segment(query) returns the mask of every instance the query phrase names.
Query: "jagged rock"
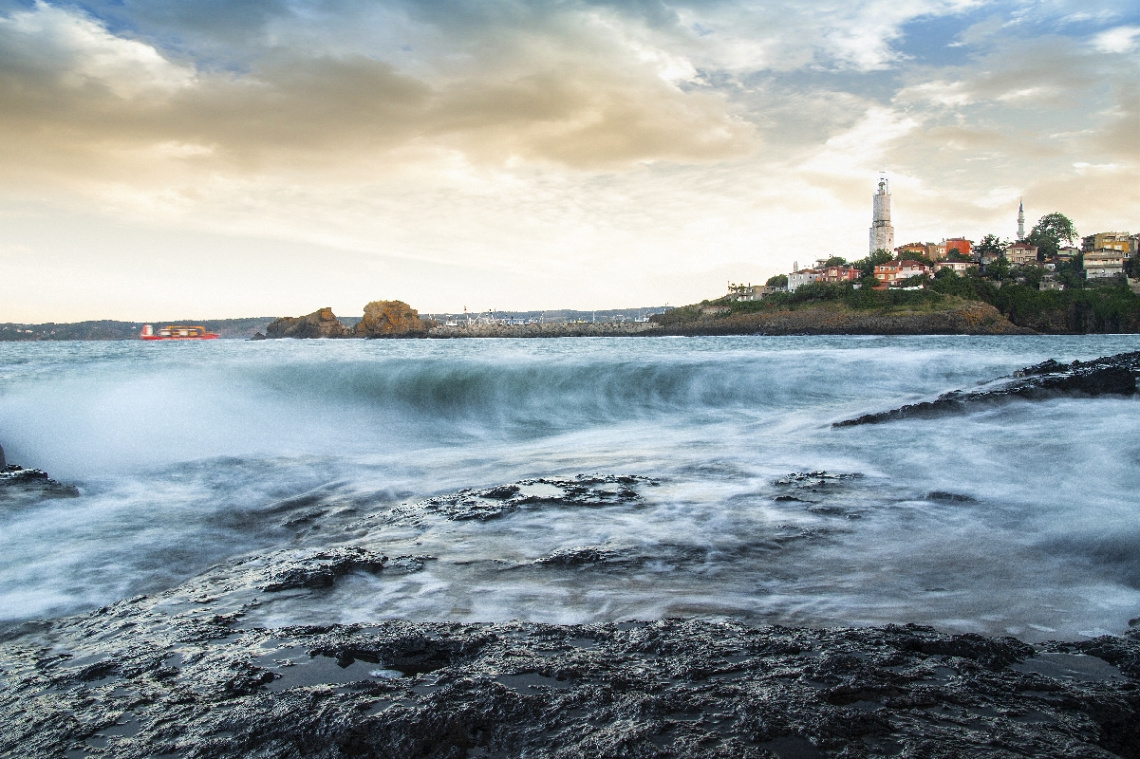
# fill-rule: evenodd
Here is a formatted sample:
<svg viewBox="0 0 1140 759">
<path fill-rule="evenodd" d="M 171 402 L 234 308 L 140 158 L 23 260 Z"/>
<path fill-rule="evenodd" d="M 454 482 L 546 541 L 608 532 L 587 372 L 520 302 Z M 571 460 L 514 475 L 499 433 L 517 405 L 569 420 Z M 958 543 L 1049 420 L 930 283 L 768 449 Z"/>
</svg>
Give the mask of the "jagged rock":
<svg viewBox="0 0 1140 759">
<path fill-rule="evenodd" d="M 1140 757 L 1140 635 L 1030 646 L 1014 639 L 942 634 L 924 626 L 806 629 L 676 620 L 583 625 L 415 623 L 393 620 L 357 625 L 247 629 L 239 626 L 241 614 L 215 615 L 203 625 L 183 615 L 167 616 L 146 597 L 8 634 L 0 648 L 0 755 L 37 759 L 67 755 L 131 759 L 167 754 L 212 759 L 247 757 L 389 757 L 529 756 L 544 759 L 641 757 L 658 759 L 810 757 L 1123 757 Z"/>
<path fill-rule="evenodd" d="M 316 552 L 291 561 L 285 564 L 273 566 L 268 581 L 263 587 L 264 592 L 275 592 L 303 588 L 315 589 L 332 587 L 339 577 L 358 571 L 377 573 L 383 570 L 388 557 L 357 547 L 345 547 Z"/>
<path fill-rule="evenodd" d="M 334 315 L 331 308 L 326 307 L 301 317 L 282 317 L 275 320 L 267 326 L 265 336 L 270 339 L 279 338 L 333 338 L 350 336 L 351 332 Z"/>
<path fill-rule="evenodd" d="M 594 546 L 581 546 L 557 550 L 548 555 L 536 560 L 534 565 L 568 568 L 599 564 L 609 564 L 622 562 L 621 554 L 616 551 Z"/>
<path fill-rule="evenodd" d="M 3 465 L 3 458 L 0 454 L 0 499 L 9 499 L 22 497 L 41 498 L 64 498 L 79 497 L 79 491 L 75 486 L 61 483 L 49 477 L 47 473 L 38 469 L 25 469 L 17 465 Z"/>
<path fill-rule="evenodd" d="M 365 307 L 363 317 L 355 328 L 355 335 L 368 338 L 425 336 L 432 323 L 419 319 L 418 311 L 402 301 L 397 300 L 387 301 L 382 300 L 368 303 Z"/>
<path fill-rule="evenodd" d="M 481 490 L 465 490 L 424 500 L 410 511 L 406 509 L 397 512 L 398 516 L 411 515 L 419 511 L 437 512 L 454 521 L 477 520 L 483 521 L 499 517 L 529 505 L 605 506 L 636 501 L 641 497 L 632 487 L 639 484 L 655 485 L 656 481 L 646 477 L 625 475 L 579 475 L 573 478 L 537 478 Z"/>
<path fill-rule="evenodd" d="M 1140 351 L 1100 358 L 1087 362 L 1075 361 L 1070 364 L 1064 364 L 1051 360 L 1018 371 L 1010 378 L 998 380 L 982 389 L 970 391 L 957 390 L 946 393 L 931 401 L 905 405 L 893 410 L 868 414 L 834 423 L 834 427 L 874 424 L 908 418 L 931 418 L 962 411 L 973 405 L 1017 399 L 1037 400 L 1060 396 L 1091 397 L 1106 395 L 1130 396 L 1137 394 L 1137 379 L 1140 375 Z"/>
</svg>

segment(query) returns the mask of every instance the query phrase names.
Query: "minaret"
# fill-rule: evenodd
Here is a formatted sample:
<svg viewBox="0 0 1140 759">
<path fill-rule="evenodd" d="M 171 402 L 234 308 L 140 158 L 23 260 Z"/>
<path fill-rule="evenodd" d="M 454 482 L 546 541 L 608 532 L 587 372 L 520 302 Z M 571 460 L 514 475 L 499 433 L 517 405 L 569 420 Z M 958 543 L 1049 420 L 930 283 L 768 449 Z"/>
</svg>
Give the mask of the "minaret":
<svg viewBox="0 0 1140 759">
<path fill-rule="evenodd" d="M 1023 201 L 1019 202 L 1018 223 L 1017 240 L 1025 240 L 1025 222 Z"/>
<path fill-rule="evenodd" d="M 869 246 L 871 254 L 880 249 L 894 251 L 894 230 L 891 223 L 890 196 L 889 185 L 885 175 L 881 174 L 877 192 L 873 200 L 873 220 L 869 236 Z"/>
</svg>

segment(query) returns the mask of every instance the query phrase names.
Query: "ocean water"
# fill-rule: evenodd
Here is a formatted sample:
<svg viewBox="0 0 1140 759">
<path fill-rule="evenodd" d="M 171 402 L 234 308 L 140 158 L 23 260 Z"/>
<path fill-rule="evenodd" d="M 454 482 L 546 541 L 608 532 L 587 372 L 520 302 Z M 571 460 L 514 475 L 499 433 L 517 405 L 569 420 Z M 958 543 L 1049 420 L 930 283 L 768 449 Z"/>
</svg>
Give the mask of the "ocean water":
<svg viewBox="0 0 1140 759">
<path fill-rule="evenodd" d="M 984 406 L 959 415 L 836 429 L 831 422 L 975 385 L 1045 359 L 1086 359 L 1140 348 L 1140 336 L 1062 337 L 760 337 L 515 340 L 30 343 L 0 344 L 0 440 L 10 460 L 79 486 L 80 498 L 0 502 L 0 620 L 19 620 L 67 614 L 172 587 L 233 556 L 337 544 L 365 546 L 392 556 L 422 556 L 418 570 L 348 577 L 330 591 L 283 594 L 264 603 L 253 622 L 269 625 L 387 619 L 578 622 L 684 617 L 811 625 L 931 624 L 944 630 L 1016 635 L 1028 640 L 1120 633 L 1140 612 L 1140 399 L 1063 399 Z M 638 500 L 595 506 L 537 504 L 495 519 L 453 521 L 421 505 L 427 498 L 530 479 L 581 475 L 638 475 Z M 579 563 L 542 560 L 582 549 L 603 559 Z"/>
</svg>

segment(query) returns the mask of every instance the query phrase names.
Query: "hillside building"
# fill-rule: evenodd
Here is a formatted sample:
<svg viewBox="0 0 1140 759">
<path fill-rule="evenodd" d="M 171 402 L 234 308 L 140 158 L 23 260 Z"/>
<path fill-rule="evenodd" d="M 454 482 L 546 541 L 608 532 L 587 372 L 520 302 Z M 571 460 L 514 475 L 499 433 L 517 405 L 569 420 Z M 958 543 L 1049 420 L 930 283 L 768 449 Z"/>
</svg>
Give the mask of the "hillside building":
<svg viewBox="0 0 1140 759">
<path fill-rule="evenodd" d="M 905 281 L 911 277 L 930 273 L 930 269 L 926 265 L 914 260 L 897 260 L 874 266 L 874 275 L 878 282 L 874 289 L 881 289 L 901 287 Z"/>
<path fill-rule="evenodd" d="M 972 261 L 955 260 L 951 261 L 939 261 L 934 264 L 933 268 L 934 274 L 944 269 L 948 269 L 960 275 L 966 274 L 969 270 L 978 268 L 978 263 Z"/>
<path fill-rule="evenodd" d="M 1124 275 L 1124 263 L 1128 256 L 1127 252 L 1111 249 L 1098 249 L 1084 253 L 1084 267 L 1086 279 L 1105 279 Z"/>
<path fill-rule="evenodd" d="M 915 242 L 902 245 L 895 249 L 896 257 L 901 258 L 920 256 L 927 258 L 933 261 L 945 256 L 945 251 L 939 249 L 938 244 Z"/>
<path fill-rule="evenodd" d="M 1005 252 L 1005 256 L 1009 263 L 1016 265 L 1023 266 L 1027 264 L 1035 264 L 1038 260 L 1038 247 L 1022 242 L 1017 242 L 1008 246 Z"/>
<path fill-rule="evenodd" d="M 1086 253 L 1093 251 L 1108 250 L 1124 253 L 1126 257 L 1132 252 L 1132 240 L 1129 232 L 1102 232 L 1082 238 L 1082 251 Z"/>
<path fill-rule="evenodd" d="M 894 250 L 894 229 L 891 222 L 891 199 L 888 181 L 885 176 L 881 176 L 878 186 L 878 190 L 873 199 L 873 221 L 869 231 L 869 252 L 873 253 L 879 249 L 890 251 Z"/>
<path fill-rule="evenodd" d="M 942 241 L 938 246 L 944 254 L 939 257 L 944 258 L 953 255 L 963 258 L 970 258 L 972 255 L 972 241 L 964 238 L 950 238 Z"/>
<path fill-rule="evenodd" d="M 763 285 L 753 285 L 749 283 L 748 285 L 730 283 L 728 287 L 728 297 L 732 300 L 738 302 L 749 302 L 758 301 L 779 290 L 779 288 Z"/>
</svg>

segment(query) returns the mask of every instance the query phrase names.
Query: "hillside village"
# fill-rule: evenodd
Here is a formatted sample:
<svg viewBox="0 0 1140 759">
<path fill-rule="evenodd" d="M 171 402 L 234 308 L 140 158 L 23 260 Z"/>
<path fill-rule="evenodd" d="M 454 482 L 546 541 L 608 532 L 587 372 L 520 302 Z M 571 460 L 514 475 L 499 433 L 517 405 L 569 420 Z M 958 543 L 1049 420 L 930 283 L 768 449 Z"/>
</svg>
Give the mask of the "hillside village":
<svg viewBox="0 0 1140 759">
<path fill-rule="evenodd" d="M 978 243 L 963 237 L 945 238 L 940 242 L 914 242 L 895 246 L 888 179 L 882 177 L 874 198 L 868 257 L 850 262 L 840 256 L 816 260 L 813 266 L 801 268 L 797 262 L 789 273 L 771 277 L 765 285 L 729 284 L 727 298 L 732 301 L 757 301 L 778 292 L 793 293 L 811 283 L 839 285 L 878 290 L 916 290 L 928 288 L 936 278 L 963 277 L 989 280 L 996 288 L 1008 283 L 1024 284 L 1039 290 L 1061 290 L 1127 282 L 1135 293 L 1140 293 L 1140 234 L 1110 231 L 1079 237 L 1071 220 L 1059 213 L 1047 214 L 1026 234 L 1023 203 L 1018 207 L 1017 238 L 1011 242 L 990 234 Z"/>
</svg>

